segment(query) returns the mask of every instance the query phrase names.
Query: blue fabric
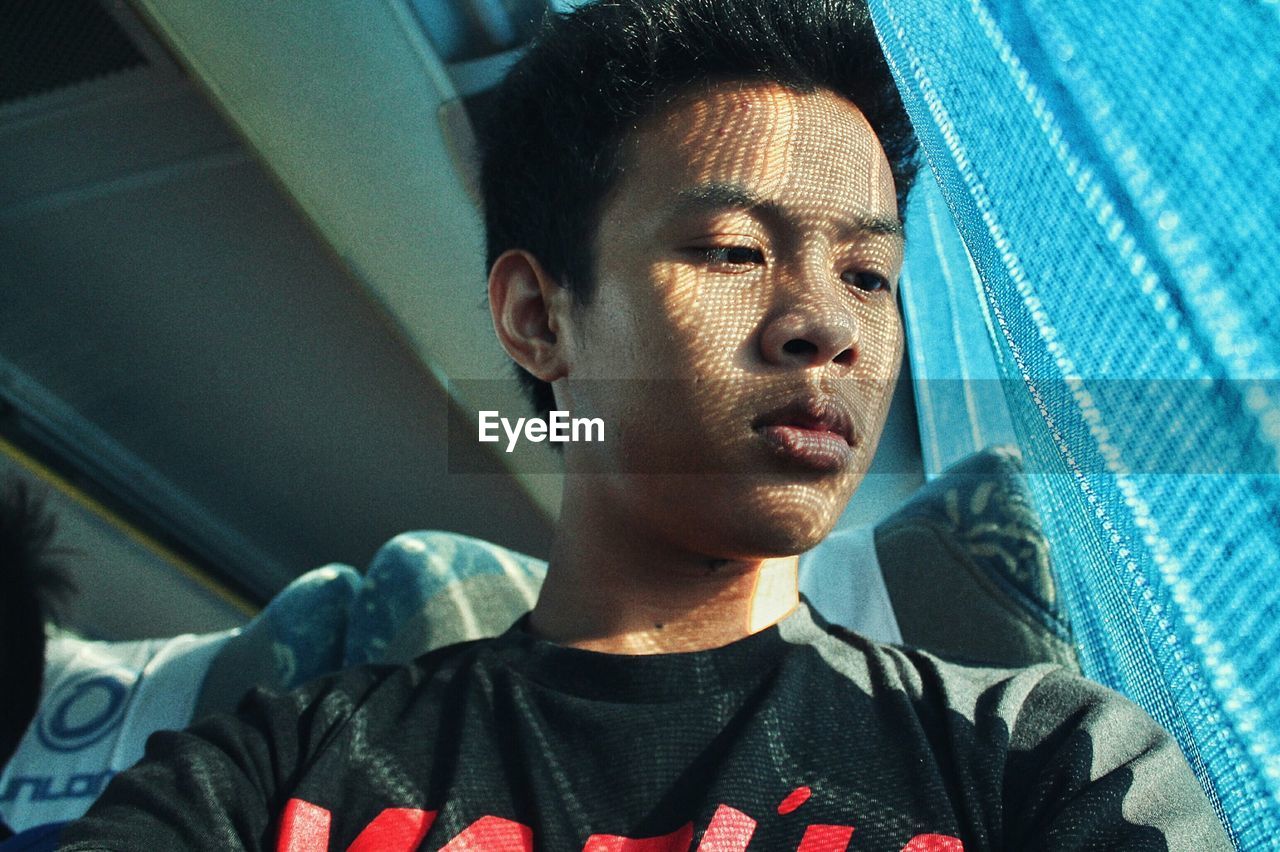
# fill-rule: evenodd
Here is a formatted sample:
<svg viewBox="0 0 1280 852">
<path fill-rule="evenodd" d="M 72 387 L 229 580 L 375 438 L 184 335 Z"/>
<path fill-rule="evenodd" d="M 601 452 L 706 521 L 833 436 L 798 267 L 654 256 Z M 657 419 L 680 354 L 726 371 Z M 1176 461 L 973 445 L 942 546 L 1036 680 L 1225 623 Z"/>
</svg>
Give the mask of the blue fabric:
<svg viewBox="0 0 1280 852">
<path fill-rule="evenodd" d="M 268 642 L 280 688 L 292 689 L 317 677 L 343 667 L 345 647 L 345 626 L 349 611 L 362 583 L 362 577 L 349 566 L 334 564 L 311 570 L 297 578 L 271 600 L 258 618 L 244 629 L 243 635 L 260 632 Z"/>
<path fill-rule="evenodd" d="M 956 229 L 939 187 L 928 172 L 923 172 L 912 194 L 908 209 L 906 253 L 900 289 L 926 480 L 936 479 L 946 468 L 989 447 L 1015 443 L 1016 436 L 1000 384 L 1001 372 L 992 347 L 979 276 Z"/>
<path fill-rule="evenodd" d="M 406 661 L 442 645 L 496 635 L 533 606 L 545 574 L 545 563 L 486 541 L 447 532 L 425 531 L 398 534 L 374 555 L 353 602 L 347 624 L 344 660 L 346 665 Z"/>
<path fill-rule="evenodd" d="M 1280 15 L 1275 4 L 1230 0 L 1202 9 L 1170 0 L 1104 5 L 1082 0 L 870 0 L 874 19 L 943 196 L 980 276 L 983 302 L 994 327 L 1006 399 L 1024 455 L 1086 671 L 1137 700 L 1175 735 L 1241 849 L 1269 848 L 1280 833 L 1280 425 L 1280 240 Z"/>
</svg>

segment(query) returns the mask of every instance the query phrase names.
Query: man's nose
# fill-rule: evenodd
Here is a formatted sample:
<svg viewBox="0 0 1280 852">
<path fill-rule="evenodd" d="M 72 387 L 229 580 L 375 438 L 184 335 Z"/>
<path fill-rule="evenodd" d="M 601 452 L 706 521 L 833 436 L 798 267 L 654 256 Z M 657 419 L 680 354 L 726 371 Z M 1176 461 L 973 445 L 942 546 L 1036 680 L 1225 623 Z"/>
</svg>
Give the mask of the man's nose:
<svg viewBox="0 0 1280 852">
<path fill-rule="evenodd" d="M 830 285 L 803 287 L 799 296 L 787 300 L 771 318 L 763 331 L 761 343 L 765 360 L 773 364 L 806 367 L 834 364 L 850 368 L 858 359 L 859 327 L 849 300 Z"/>
</svg>

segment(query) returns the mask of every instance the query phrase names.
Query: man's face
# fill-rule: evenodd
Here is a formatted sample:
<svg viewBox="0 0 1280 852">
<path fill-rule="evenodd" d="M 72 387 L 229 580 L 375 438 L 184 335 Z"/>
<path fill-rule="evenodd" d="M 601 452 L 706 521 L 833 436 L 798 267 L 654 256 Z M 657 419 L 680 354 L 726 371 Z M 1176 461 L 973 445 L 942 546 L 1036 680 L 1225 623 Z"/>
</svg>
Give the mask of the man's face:
<svg viewBox="0 0 1280 852">
<path fill-rule="evenodd" d="M 873 457 L 900 363 L 903 332 L 894 294 L 903 254 L 890 166 L 873 131 L 857 107 L 827 90 L 802 95 L 770 83 L 728 82 L 684 95 L 627 136 L 620 179 L 605 203 L 594 245 L 597 277 L 593 300 L 573 314 L 568 377 L 556 383 L 561 403 L 577 416 L 604 418 L 607 443 L 566 445 L 566 468 L 601 511 L 668 543 L 716 558 L 738 559 L 795 554 L 814 545 L 829 532 Z"/>
</svg>

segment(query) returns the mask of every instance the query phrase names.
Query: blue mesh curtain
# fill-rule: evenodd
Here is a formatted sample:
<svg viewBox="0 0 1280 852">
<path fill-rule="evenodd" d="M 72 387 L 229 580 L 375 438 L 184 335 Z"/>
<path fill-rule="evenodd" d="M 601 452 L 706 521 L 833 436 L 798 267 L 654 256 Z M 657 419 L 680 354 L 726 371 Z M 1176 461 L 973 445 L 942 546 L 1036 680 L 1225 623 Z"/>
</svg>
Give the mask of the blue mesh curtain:
<svg viewBox="0 0 1280 852">
<path fill-rule="evenodd" d="M 871 0 L 874 18 L 941 193 L 978 272 L 981 310 L 989 317 L 1003 397 L 1020 442 L 1088 673 L 1134 698 L 1175 735 L 1241 849 L 1273 848 L 1280 830 L 1280 269 L 1280 5 L 1257 1 L 1104 3 L 1079 0 Z"/>
<path fill-rule="evenodd" d="M 932 480 L 950 465 L 987 446 L 1017 442 L 1004 397 L 1000 368 L 990 338 L 990 319 L 982 293 L 981 279 L 959 236 L 937 182 L 926 172 L 921 175 L 912 193 L 907 214 L 907 244 L 900 289 L 925 476 Z"/>
</svg>

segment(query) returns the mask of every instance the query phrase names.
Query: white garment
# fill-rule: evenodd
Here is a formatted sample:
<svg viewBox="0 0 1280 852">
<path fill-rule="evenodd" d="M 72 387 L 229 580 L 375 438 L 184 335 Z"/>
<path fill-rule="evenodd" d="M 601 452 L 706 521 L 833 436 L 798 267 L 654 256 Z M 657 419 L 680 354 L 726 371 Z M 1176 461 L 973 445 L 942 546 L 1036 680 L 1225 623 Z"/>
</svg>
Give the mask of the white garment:
<svg viewBox="0 0 1280 852">
<path fill-rule="evenodd" d="M 209 663 L 234 630 L 212 634 L 126 642 L 88 641 L 67 635 L 55 635 L 47 642 L 44 686 L 39 711 L 0 777 L 0 818 L 16 832 L 47 823 L 66 821 L 82 816 L 113 774 L 132 765 L 141 757 L 147 737 L 156 730 L 186 728 Z"/>
</svg>

